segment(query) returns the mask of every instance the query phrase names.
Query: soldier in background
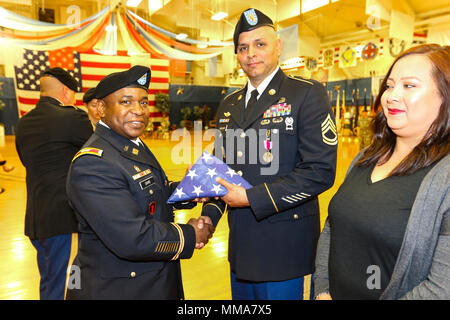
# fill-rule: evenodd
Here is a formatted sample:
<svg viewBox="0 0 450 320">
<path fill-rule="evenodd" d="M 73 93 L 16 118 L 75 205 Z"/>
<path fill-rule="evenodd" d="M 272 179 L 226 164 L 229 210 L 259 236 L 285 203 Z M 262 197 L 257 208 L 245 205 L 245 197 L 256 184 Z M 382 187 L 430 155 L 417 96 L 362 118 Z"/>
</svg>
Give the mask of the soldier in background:
<svg viewBox="0 0 450 320">
<path fill-rule="evenodd" d="M 16 148 L 20 159 L 26 170 L 27 201 L 25 221 L 25 233 L 30 239 L 37 252 L 38 265 L 41 278 L 40 283 L 40 299 L 64 299 L 66 275 L 71 249 L 72 233 L 78 232 L 78 225 L 73 211 L 68 202 L 65 186 L 67 174 L 72 158 L 92 134 L 93 130 L 87 115 L 84 111 L 74 107 L 75 99 L 75 93 L 78 88 L 78 83 L 68 72 L 60 68 L 52 68 L 45 71 L 40 79 L 40 98 L 35 108 L 22 117 L 18 123 L 16 137 Z"/>
<path fill-rule="evenodd" d="M 89 118 L 94 128 L 100 119 L 97 108 L 98 106 L 98 100 L 95 96 L 95 87 L 91 88 L 86 91 L 83 97 L 83 101 L 84 105 L 87 109 Z"/>
</svg>

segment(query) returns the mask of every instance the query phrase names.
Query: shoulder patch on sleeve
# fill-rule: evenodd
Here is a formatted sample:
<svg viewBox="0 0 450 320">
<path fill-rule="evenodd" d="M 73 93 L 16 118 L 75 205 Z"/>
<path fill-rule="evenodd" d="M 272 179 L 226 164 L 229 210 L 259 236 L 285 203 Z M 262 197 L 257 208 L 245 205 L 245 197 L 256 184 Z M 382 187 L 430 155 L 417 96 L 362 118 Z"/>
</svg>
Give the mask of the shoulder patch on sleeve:
<svg viewBox="0 0 450 320">
<path fill-rule="evenodd" d="M 72 162 L 76 160 L 79 157 L 85 155 L 94 155 L 100 157 L 102 157 L 103 150 L 96 148 L 91 148 L 87 147 L 89 148 L 84 148 L 77 152 L 72 160 Z"/>
<path fill-rule="evenodd" d="M 299 81 L 307 83 L 311 85 L 314 85 L 314 83 L 310 81 L 297 77 L 293 76 L 294 75 L 289 75 L 288 78 Z"/>
</svg>

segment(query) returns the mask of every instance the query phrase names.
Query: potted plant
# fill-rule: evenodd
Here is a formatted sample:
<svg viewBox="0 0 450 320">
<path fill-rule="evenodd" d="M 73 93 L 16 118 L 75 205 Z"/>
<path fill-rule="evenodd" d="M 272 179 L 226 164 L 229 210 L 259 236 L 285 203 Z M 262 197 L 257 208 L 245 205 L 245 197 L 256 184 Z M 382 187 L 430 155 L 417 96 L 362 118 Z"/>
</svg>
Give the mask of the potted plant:
<svg viewBox="0 0 450 320">
<path fill-rule="evenodd" d="M 169 115 L 171 105 L 170 104 L 170 98 L 168 94 L 164 93 L 156 93 L 155 96 L 155 107 L 160 111 L 163 113 L 163 117 L 165 117 Z"/>
<path fill-rule="evenodd" d="M 189 120 L 192 113 L 192 109 L 189 107 L 185 107 L 180 109 L 181 115 L 183 120 L 180 122 L 180 126 L 183 128 L 187 128 L 191 127 L 192 121 Z"/>
</svg>

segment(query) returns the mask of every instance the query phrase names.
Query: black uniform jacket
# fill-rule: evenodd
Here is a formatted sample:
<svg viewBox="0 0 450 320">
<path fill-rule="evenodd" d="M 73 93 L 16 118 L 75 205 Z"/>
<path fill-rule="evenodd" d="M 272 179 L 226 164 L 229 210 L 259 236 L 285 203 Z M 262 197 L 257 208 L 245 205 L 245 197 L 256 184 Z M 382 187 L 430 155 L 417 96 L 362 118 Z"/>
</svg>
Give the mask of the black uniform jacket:
<svg viewBox="0 0 450 320">
<path fill-rule="evenodd" d="M 18 123 L 16 135 L 16 147 L 19 157 L 26 169 L 27 201 L 25 223 L 25 234 L 32 239 L 45 239 L 53 236 L 77 232 L 77 222 L 74 214 L 68 202 L 65 188 L 67 173 L 73 157 L 92 134 L 92 126 L 88 118 L 87 113 L 72 106 L 62 106 L 58 100 L 50 97 L 41 97 L 35 108 L 22 117 Z"/>
<path fill-rule="evenodd" d="M 69 172 L 67 184 L 67 194 L 79 221 L 79 250 L 73 264 L 80 268 L 81 288 L 68 288 L 67 299 L 179 299 L 183 296 L 179 258 L 191 258 L 196 242 L 194 228 L 190 225 L 174 223 L 173 207 L 165 203 L 177 184 L 171 185 L 156 159 L 147 147 L 138 147 L 134 143 L 102 125 L 98 124 L 95 132 L 79 153 L 75 156 Z"/>
<path fill-rule="evenodd" d="M 323 85 L 315 81 L 287 77 L 280 69 L 259 98 L 249 115 L 243 120 L 246 88 L 231 94 L 223 100 L 218 109 L 216 126 L 219 131 L 215 141 L 215 153 L 219 158 L 223 155 L 225 162 L 254 186 L 246 191 L 251 207 L 239 208 L 228 208 L 229 236 L 229 259 L 232 270 L 238 278 L 253 281 L 281 281 L 313 273 L 315 252 L 320 230 L 320 219 L 317 195 L 331 187 L 335 179 L 336 156 L 338 139 L 332 111 Z M 209 215 L 216 224 L 225 210 L 224 202 L 213 200 L 204 205 L 202 215 Z"/>
</svg>

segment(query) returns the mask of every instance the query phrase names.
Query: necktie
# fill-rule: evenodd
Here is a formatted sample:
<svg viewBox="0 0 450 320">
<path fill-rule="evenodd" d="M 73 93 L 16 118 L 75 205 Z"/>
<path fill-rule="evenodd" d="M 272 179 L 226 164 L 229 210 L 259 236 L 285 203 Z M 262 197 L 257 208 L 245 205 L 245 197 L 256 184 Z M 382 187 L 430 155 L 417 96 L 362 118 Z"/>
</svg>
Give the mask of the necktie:
<svg viewBox="0 0 450 320">
<path fill-rule="evenodd" d="M 142 141 L 138 141 L 138 144 L 140 148 L 144 151 L 146 151 L 144 145 Z"/>
<path fill-rule="evenodd" d="M 247 104 L 245 112 L 244 120 L 246 120 L 251 112 L 252 108 L 253 108 L 257 101 L 258 92 L 257 89 L 255 89 L 251 92 L 251 96 Z"/>
</svg>

